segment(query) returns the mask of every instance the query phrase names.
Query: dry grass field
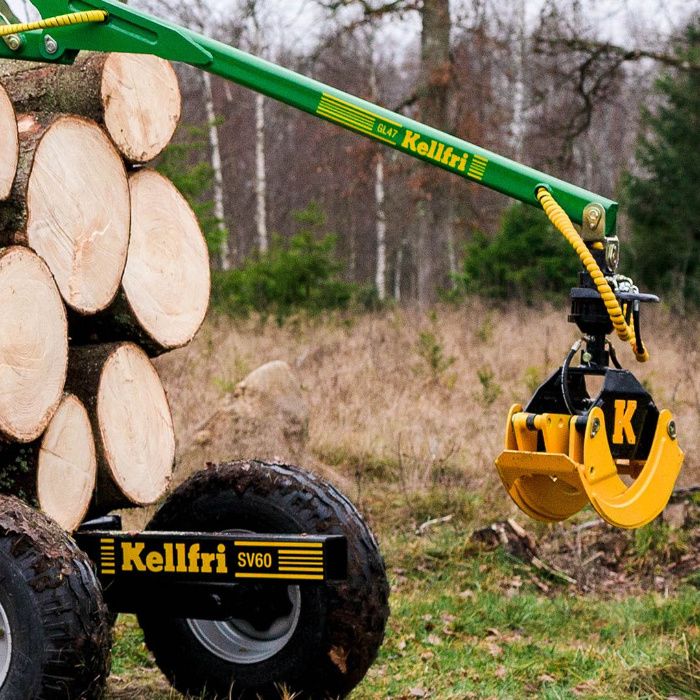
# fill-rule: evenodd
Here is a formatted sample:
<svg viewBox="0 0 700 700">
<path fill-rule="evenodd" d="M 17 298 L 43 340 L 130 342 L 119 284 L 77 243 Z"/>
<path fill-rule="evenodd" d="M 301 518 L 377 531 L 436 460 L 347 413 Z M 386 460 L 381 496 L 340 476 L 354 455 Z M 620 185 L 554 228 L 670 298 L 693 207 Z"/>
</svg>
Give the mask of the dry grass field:
<svg viewBox="0 0 700 700">
<path fill-rule="evenodd" d="M 568 698 L 679 698 L 700 699 L 700 581 L 697 552 L 700 545 L 700 502 L 691 507 L 686 529 L 677 532 L 659 524 L 630 535 L 603 526 L 589 527 L 595 514 L 589 509 L 578 520 L 585 530 L 537 525 L 515 510 L 498 481 L 492 462 L 500 449 L 507 411 L 512 403 L 524 401 L 561 360 L 577 336 L 575 328 L 565 322 L 566 310 L 490 305 L 474 301 L 462 307 L 443 306 L 426 312 L 398 309 L 371 315 L 292 320 L 281 328 L 273 323 L 210 318 L 192 346 L 156 361 L 170 396 L 186 472 L 201 465 L 191 454 L 290 460 L 319 472 L 339 485 L 360 507 L 379 536 L 392 584 L 392 613 L 383 650 L 365 682 L 351 695 L 354 700 Z M 698 371 L 700 318 L 677 321 L 661 308 L 646 316 L 645 337 L 653 354 L 651 364 L 638 366 L 627 348 L 619 347 L 619 358 L 642 378 L 660 406 L 674 410 L 687 459 L 680 485 L 700 484 L 700 375 Z M 274 359 L 288 362 L 299 381 L 308 410 L 307 440 L 287 442 L 274 431 L 259 430 L 259 439 L 246 435 L 237 454 L 235 438 L 213 431 L 205 448 L 196 448 L 203 428 L 235 394 L 236 385 L 255 368 Z M 109 699 L 165 700 L 178 697 L 166 684 L 143 645 L 134 617 L 122 617 L 116 629 L 115 661 Z M 487 551 L 469 541 L 473 530 L 512 515 L 540 541 L 542 556 L 576 577 L 578 586 L 549 577 L 500 551 Z M 416 528 L 432 518 L 451 518 L 418 535 Z"/>
<path fill-rule="evenodd" d="M 260 365 L 273 360 L 285 360 L 297 375 L 310 410 L 308 443 L 303 453 L 284 454 L 283 446 L 260 443 L 258 455 L 233 454 L 229 457 L 293 458 L 338 480 L 356 500 L 370 507 L 373 500 L 364 488 L 379 480 L 411 501 L 441 486 L 454 493 L 453 485 L 480 499 L 480 515 L 487 521 L 512 510 L 499 488 L 492 461 L 501 448 L 507 412 L 512 403 L 526 401 L 539 383 L 558 367 L 578 333 L 565 319 L 566 309 L 538 309 L 521 306 L 494 307 L 476 301 L 461 307 L 438 307 L 426 313 L 400 309 L 379 314 L 318 320 L 293 320 L 280 329 L 276 324 L 215 318 L 209 320 L 193 345 L 158 361 L 173 407 L 181 454 L 188 449 L 199 427 L 213 414 L 239 381 Z M 617 342 L 619 358 L 640 377 L 661 407 L 669 407 L 677 417 L 682 444 L 687 455 L 682 484 L 700 483 L 700 319 L 678 321 L 662 309 L 647 315 L 644 331 L 653 359 L 648 365 L 638 365 L 629 350 Z"/>
</svg>

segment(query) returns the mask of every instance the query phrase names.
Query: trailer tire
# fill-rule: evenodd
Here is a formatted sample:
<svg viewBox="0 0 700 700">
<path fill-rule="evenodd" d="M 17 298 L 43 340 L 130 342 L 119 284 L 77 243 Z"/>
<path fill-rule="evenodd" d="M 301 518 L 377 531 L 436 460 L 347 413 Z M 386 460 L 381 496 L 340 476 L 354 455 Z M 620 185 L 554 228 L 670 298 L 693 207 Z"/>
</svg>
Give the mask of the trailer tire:
<svg viewBox="0 0 700 700">
<path fill-rule="evenodd" d="M 100 586 L 88 558 L 56 523 L 14 498 L 0 497 L 0 673 L 0 700 L 90 700 L 102 697 L 110 666 L 111 630 Z"/>
<path fill-rule="evenodd" d="M 300 534 L 343 534 L 348 540 L 348 577 L 346 581 L 282 588 L 289 600 L 290 612 L 270 626 L 280 634 L 266 636 L 269 646 L 250 644 L 258 654 L 247 657 L 235 644 L 242 625 L 233 628 L 234 622 L 208 623 L 178 619 L 153 611 L 138 614 L 146 642 L 160 667 L 176 689 L 188 696 L 237 700 L 279 699 L 284 687 L 292 698 L 343 698 L 362 680 L 380 649 L 389 612 L 386 570 L 375 539 L 355 507 L 333 486 L 298 468 L 252 461 L 215 465 L 195 475 L 172 494 L 149 525 L 149 530 L 232 531 Z"/>
</svg>

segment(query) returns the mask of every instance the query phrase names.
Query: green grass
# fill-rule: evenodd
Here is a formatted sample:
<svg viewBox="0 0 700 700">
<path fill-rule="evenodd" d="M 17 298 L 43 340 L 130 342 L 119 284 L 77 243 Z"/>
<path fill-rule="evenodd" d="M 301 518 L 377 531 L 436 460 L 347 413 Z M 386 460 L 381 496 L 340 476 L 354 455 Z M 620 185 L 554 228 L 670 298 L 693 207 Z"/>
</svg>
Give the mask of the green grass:
<svg viewBox="0 0 700 700">
<path fill-rule="evenodd" d="M 609 599 L 582 595 L 548 580 L 549 594 L 542 594 L 533 570 L 499 552 L 483 552 L 468 544 L 467 532 L 447 525 L 427 538 L 408 534 L 392 536 L 384 542 L 392 583 L 392 613 L 382 653 L 363 684 L 351 695 L 353 700 L 424 697 L 446 700 L 499 698 L 518 700 L 522 698 L 567 699 L 579 697 L 621 700 L 625 698 L 700 698 L 700 590 L 688 584 L 667 598 L 653 593 Z M 122 617 L 117 626 L 114 671 L 119 677 L 138 676 L 140 685 L 131 685 L 131 696 L 158 700 L 175 697 L 162 687 L 143 644 L 141 634 L 132 617 Z"/>
</svg>

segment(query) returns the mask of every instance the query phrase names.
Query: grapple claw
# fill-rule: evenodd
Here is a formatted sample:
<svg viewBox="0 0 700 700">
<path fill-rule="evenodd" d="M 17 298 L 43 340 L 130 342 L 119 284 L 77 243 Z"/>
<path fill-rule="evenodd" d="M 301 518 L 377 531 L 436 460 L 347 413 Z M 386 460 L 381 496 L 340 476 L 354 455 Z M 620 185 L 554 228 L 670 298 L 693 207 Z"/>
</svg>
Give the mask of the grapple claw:
<svg viewBox="0 0 700 700">
<path fill-rule="evenodd" d="M 672 414 L 667 409 L 660 413 L 651 449 L 644 465 L 635 480 L 629 485 L 622 480 L 610 453 L 602 409 L 596 408 L 590 413 L 584 444 L 584 464 L 579 466 L 582 485 L 592 505 L 602 518 L 616 527 L 629 529 L 642 527 L 661 514 L 670 498 L 684 458 L 676 437 Z M 592 426 L 597 419 L 600 427 L 593 436 Z"/>
<path fill-rule="evenodd" d="M 666 506 L 681 468 L 684 456 L 678 445 L 671 413 L 665 410 L 660 412 L 649 454 L 640 469 L 633 469 L 627 460 L 615 460 L 611 451 L 604 411 L 599 407 L 592 408 L 584 427 L 576 416 L 551 414 L 525 414 L 519 404 L 509 411 L 505 449 L 496 461 L 498 473 L 511 498 L 529 517 L 546 522 L 559 522 L 577 513 L 589 502 L 605 521 L 620 528 L 638 528 L 656 518 Z M 636 474 L 630 485 L 621 478 L 621 474 Z"/>
</svg>

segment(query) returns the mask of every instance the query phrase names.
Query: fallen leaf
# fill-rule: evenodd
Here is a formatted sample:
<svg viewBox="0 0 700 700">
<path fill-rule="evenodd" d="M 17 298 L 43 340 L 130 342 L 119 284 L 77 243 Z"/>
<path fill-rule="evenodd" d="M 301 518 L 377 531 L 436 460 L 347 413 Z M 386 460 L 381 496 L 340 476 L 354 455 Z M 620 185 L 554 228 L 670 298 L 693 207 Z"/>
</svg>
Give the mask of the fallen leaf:
<svg viewBox="0 0 700 700">
<path fill-rule="evenodd" d="M 338 668 L 343 675 L 347 674 L 347 665 L 348 651 L 340 647 L 333 646 L 329 652 L 329 656 L 334 665 Z"/>
<path fill-rule="evenodd" d="M 409 695 L 412 697 L 418 697 L 420 698 L 427 697 L 428 691 L 421 687 L 417 687 L 409 689 Z"/>
<path fill-rule="evenodd" d="M 488 652 L 495 658 L 503 655 L 503 649 L 497 644 L 493 642 L 488 642 L 486 646 L 487 646 Z"/>
</svg>

